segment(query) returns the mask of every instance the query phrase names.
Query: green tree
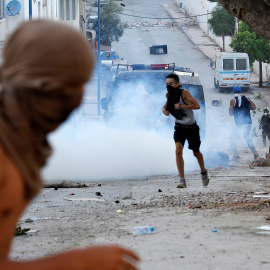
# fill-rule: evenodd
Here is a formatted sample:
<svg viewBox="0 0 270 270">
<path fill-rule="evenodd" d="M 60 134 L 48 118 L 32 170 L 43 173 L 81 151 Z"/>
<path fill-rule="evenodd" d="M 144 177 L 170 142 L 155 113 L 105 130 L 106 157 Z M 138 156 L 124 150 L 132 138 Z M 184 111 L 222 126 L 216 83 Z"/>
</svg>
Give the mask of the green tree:
<svg viewBox="0 0 270 270">
<path fill-rule="evenodd" d="M 124 27 L 121 21 L 119 14 L 122 10 L 122 8 L 113 1 L 109 0 L 107 4 L 103 5 L 102 5 L 101 9 L 100 18 L 100 42 L 101 44 L 107 46 L 111 46 L 112 41 L 119 41 L 119 38 L 123 35 L 124 31 Z M 96 19 L 93 24 L 93 28 L 96 32 L 98 36 L 98 19 Z"/>
<path fill-rule="evenodd" d="M 235 17 L 230 14 L 221 6 L 218 6 L 213 9 L 212 16 L 213 17 L 207 21 L 210 25 L 210 27 L 216 36 L 218 36 L 222 37 L 223 43 L 223 50 L 225 47 L 225 37 L 228 36 L 234 36 L 235 28 Z"/>
<path fill-rule="evenodd" d="M 248 54 L 249 56 L 250 61 L 250 65 L 252 66 L 256 59 L 259 63 L 259 87 L 262 87 L 262 63 L 270 63 L 270 48 L 269 41 L 259 35 L 249 28 L 245 23 L 241 22 L 239 26 L 239 31 L 240 32 L 236 33 L 235 37 L 230 45 L 230 46 L 238 52 L 244 52 Z"/>
</svg>

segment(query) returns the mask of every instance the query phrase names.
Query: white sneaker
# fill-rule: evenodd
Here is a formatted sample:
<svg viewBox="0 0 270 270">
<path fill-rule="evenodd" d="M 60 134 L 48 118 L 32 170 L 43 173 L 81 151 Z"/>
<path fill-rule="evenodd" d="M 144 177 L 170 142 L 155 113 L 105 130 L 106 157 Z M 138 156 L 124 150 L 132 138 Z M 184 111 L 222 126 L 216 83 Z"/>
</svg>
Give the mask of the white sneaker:
<svg viewBox="0 0 270 270">
<path fill-rule="evenodd" d="M 178 183 L 177 188 L 186 188 L 187 186 L 186 187 L 186 182 L 184 178 L 183 178 L 179 180 L 179 185 Z"/>
<path fill-rule="evenodd" d="M 206 187 L 207 185 L 208 187 L 209 181 L 208 175 L 208 171 L 206 168 L 205 172 L 202 173 L 201 171 L 202 185 Z"/>
</svg>

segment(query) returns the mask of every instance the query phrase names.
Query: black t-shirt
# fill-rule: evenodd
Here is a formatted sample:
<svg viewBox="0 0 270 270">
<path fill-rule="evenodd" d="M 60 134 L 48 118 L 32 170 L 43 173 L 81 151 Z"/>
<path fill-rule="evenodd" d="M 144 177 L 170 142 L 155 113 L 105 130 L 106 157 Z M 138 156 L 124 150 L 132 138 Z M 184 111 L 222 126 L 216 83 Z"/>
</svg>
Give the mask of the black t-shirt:
<svg viewBox="0 0 270 270">
<path fill-rule="evenodd" d="M 270 115 L 263 115 L 261 118 L 260 124 L 262 128 L 262 130 L 268 133 L 270 132 Z"/>
<path fill-rule="evenodd" d="M 235 105 L 233 111 L 235 121 L 236 125 L 251 124 L 252 122 L 250 112 L 251 107 L 250 102 L 245 96 L 241 96 L 241 105 L 239 108 L 239 102 L 238 97 L 235 97 L 236 104 Z"/>
</svg>

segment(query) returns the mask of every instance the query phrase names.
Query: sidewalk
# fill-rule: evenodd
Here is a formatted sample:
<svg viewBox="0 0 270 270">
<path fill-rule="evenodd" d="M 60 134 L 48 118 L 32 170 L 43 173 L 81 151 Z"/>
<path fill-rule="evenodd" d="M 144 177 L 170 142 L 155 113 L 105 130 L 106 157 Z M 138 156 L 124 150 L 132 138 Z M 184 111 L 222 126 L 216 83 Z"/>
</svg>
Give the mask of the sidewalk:
<svg viewBox="0 0 270 270">
<path fill-rule="evenodd" d="M 177 6 L 172 2 L 168 4 L 163 4 L 164 7 L 179 27 L 187 36 L 200 51 L 210 60 L 214 60 L 216 55 L 220 52 L 220 48 L 218 44 L 213 41 L 199 26 L 184 26 L 185 22 L 187 18 L 188 14 L 183 14 L 179 12 L 178 13 L 179 7 Z M 258 74 L 254 73 L 254 72 L 250 74 L 250 79 L 251 83 L 255 83 L 258 84 L 259 80 Z"/>
</svg>

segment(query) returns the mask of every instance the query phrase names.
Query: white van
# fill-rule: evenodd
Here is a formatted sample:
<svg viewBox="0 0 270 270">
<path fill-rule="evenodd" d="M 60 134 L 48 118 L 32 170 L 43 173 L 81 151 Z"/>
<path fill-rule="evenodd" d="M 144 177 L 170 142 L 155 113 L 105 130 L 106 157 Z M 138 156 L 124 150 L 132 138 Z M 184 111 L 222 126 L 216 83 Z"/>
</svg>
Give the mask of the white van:
<svg viewBox="0 0 270 270">
<path fill-rule="evenodd" d="M 225 52 L 221 52 L 217 57 L 216 55 L 214 66 L 215 70 L 214 79 L 214 85 L 217 90 L 218 88 L 220 92 L 227 90 L 227 91 L 231 91 L 233 87 L 237 86 L 241 87 L 243 91 L 248 91 L 250 84 L 250 73 L 249 58 L 247 53 L 238 53 L 234 52 L 230 53 Z"/>
</svg>

